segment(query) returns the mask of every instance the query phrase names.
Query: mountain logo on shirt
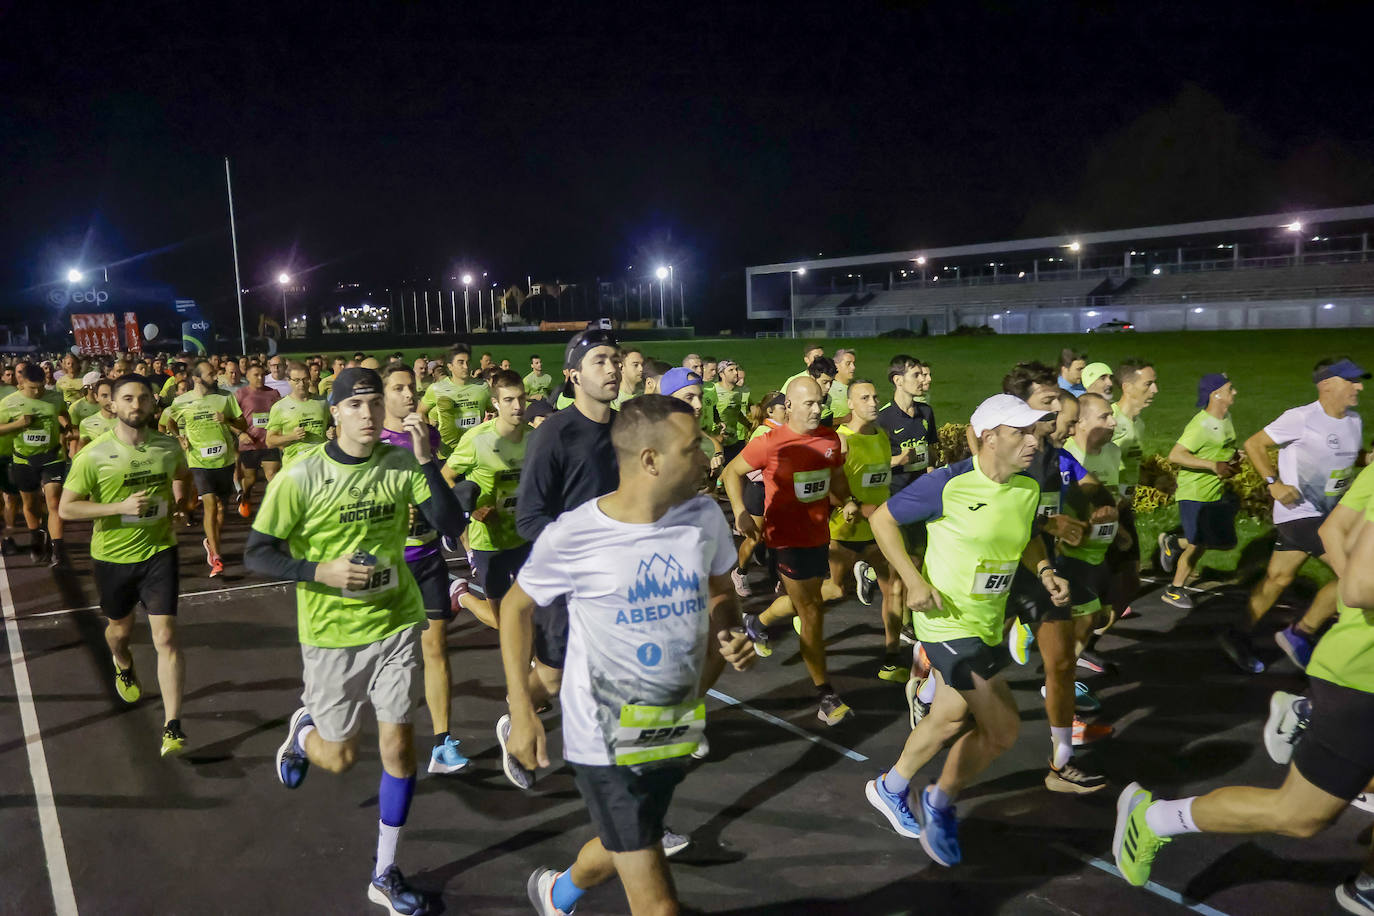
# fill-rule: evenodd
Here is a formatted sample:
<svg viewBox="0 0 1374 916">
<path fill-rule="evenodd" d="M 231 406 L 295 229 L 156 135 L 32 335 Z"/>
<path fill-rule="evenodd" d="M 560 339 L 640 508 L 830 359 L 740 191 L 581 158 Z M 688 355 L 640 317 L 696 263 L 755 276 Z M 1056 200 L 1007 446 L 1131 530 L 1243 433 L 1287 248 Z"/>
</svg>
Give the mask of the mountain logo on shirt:
<svg viewBox="0 0 1374 916">
<path fill-rule="evenodd" d="M 696 596 L 700 587 L 699 575 L 695 573 L 688 574 L 677 560 L 671 554 L 665 557 L 655 552 L 650 559 L 641 561 L 636 574 L 636 580 L 627 594 L 627 599 L 634 604 L 652 599 L 668 598 L 678 592 L 687 591 Z"/>
</svg>

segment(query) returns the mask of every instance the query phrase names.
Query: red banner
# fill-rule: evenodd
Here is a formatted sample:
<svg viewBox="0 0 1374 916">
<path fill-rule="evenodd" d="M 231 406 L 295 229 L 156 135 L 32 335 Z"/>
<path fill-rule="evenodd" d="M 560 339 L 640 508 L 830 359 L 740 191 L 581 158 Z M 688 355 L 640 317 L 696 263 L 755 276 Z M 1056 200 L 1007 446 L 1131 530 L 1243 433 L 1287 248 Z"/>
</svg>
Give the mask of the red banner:
<svg viewBox="0 0 1374 916">
<path fill-rule="evenodd" d="M 132 312 L 125 312 L 123 318 L 126 347 L 129 352 L 141 353 L 143 349 L 142 335 L 136 314 Z"/>
<path fill-rule="evenodd" d="M 83 354 L 112 354 L 118 351 L 118 333 L 114 313 L 98 313 L 96 314 L 75 314 L 71 316 L 75 341 Z"/>
</svg>

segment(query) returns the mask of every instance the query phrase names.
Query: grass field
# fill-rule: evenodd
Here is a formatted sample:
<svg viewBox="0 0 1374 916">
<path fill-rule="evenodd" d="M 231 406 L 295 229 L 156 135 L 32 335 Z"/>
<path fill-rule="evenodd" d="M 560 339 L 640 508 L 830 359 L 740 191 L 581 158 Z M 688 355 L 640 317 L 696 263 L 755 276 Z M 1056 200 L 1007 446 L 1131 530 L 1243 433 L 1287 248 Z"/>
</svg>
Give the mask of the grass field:
<svg viewBox="0 0 1374 916">
<path fill-rule="evenodd" d="M 933 337 L 908 339 L 840 338 L 820 340 L 830 354 L 839 346 L 857 350 L 858 376 L 881 380 L 890 357 L 905 353 L 931 363 L 933 383 L 929 398 L 939 422 L 964 423 L 981 400 L 999 391 L 1001 376 L 1016 362 L 1036 358 L 1054 366 L 1061 348 L 1070 345 L 1111 366 L 1130 356 L 1152 361 L 1158 373 L 1160 393 L 1143 416 L 1145 452 L 1166 454 L 1196 409 L 1196 384 L 1202 374 L 1219 371 L 1229 373 L 1239 393 L 1232 415 L 1241 441 L 1289 408 L 1316 399 L 1311 377 L 1312 365 L 1325 355 L 1346 354 L 1368 367 L 1374 359 L 1374 333 L 1366 329 L 1324 329 L 1092 335 L 1014 335 L 979 337 Z M 801 353 L 806 340 L 721 337 L 641 344 L 647 355 L 678 365 L 687 353 L 734 358 L 746 368 L 750 391 L 760 396 L 802 368 Z M 528 372 L 530 355 L 540 353 L 549 372 L 561 366 L 561 348 L 551 345 L 474 345 L 475 353 L 491 352 L 497 361 L 508 357 L 521 374 Z M 1222 572 L 1234 572 L 1251 542 L 1269 535 L 1267 520 L 1243 521 L 1239 531 L 1241 542 L 1235 551 L 1208 554 L 1202 566 Z M 1177 507 L 1169 506 L 1141 520 L 1142 550 L 1148 555 L 1157 534 L 1177 524 Z M 1320 584 L 1331 575 L 1318 561 L 1307 561 L 1302 576 Z M 421 354 L 440 359 L 445 343 L 437 339 L 434 348 L 405 350 L 408 360 Z M 1367 421 L 1370 415 L 1367 399 L 1359 408 Z"/>
</svg>

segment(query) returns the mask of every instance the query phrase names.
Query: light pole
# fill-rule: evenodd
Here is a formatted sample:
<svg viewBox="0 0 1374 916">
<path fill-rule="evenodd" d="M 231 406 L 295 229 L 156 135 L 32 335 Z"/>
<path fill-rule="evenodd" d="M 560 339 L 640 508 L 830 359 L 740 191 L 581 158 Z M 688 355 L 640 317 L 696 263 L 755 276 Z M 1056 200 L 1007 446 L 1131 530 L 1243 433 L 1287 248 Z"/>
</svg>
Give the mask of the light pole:
<svg viewBox="0 0 1374 916">
<path fill-rule="evenodd" d="M 796 275 L 806 275 L 806 268 L 802 267 L 793 271 L 789 271 L 789 307 L 792 335 L 794 339 L 797 335 L 796 326 L 794 280 Z"/>
<path fill-rule="evenodd" d="M 465 333 L 470 334 L 471 330 L 469 307 L 469 288 L 473 278 L 471 274 L 465 273 L 461 278 L 464 288 L 465 322 Z"/>
<path fill-rule="evenodd" d="M 277 277 L 277 281 L 281 289 L 282 297 L 283 320 L 282 331 L 284 340 L 289 334 L 289 317 L 287 313 L 287 302 L 286 297 L 287 287 L 291 280 L 290 275 L 283 270 Z"/>
<path fill-rule="evenodd" d="M 665 290 L 664 282 L 669 277 L 670 269 L 665 266 L 659 266 L 655 272 L 655 276 L 660 282 L 660 326 L 666 328 L 666 314 L 664 294 Z"/>
</svg>

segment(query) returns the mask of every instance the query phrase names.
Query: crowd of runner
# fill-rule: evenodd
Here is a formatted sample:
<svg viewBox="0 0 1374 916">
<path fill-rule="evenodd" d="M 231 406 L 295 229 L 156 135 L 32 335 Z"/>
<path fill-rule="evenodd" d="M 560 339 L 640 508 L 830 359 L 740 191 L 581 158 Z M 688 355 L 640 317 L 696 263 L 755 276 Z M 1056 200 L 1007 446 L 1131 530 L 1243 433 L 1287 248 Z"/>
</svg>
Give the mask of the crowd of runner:
<svg viewBox="0 0 1374 916">
<path fill-rule="evenodd" d="M 450 727 L 449 623 L 464 613 L 498 631 L 509 711 L 493 724 L 507 779 L 526 792 L 550 763 L 543 715 L 558 703 L 563 749 L 596 831 L 565 868 L 537 867 L 526 890 L 537 913 L 571 913 L 587 889 L 619 876 L 633 913 L 677 912 L 667 858 L 691 843 L 666 825 L 672 796 L 691 759 L 710 758 L 703 697 L 727 667 L 746 670 L 794 628 L 820 722 L 835 727 L 854 715 L 827 674 L 825 611 L 849 594 L 878 611 L 883 644 L 873 646 L 873 675 L 905 693 L 909 713 L 890 767 L 857 792 L 941 867 L 961 862 L 957 797 L 1018 739 L 1022 723 L 1004 672 L 1040 654 L 1047 725 L 1044 784 L 1051 792 L 1092 794 L 1108 784 L 1086 747 L 1112 736 L 1098 700 L 1074 673 L 1110 665 L 1094 648 L 1142 589 L 1134 505 L 1148 408 L 1160 390 L 1154 366 L 1140 359 L 1109 366 L 1064 349 L 1054 365 L 1029 360 L 1011 367 L 968 419 L 967 441 L 941 446 L 930 398 L 931 367 L 909 354 L 860 369 L 856 351 L 805 347 L 801 369 L 774 391 L 751 392 L 740 362 L 692 354 L 674 366 L 591 328 L 566 345 L 560 378 L 534 355 L 525 374 L 456 343 L 441 358 L 245 356 L 19 360 L 0 371 L 1 553 L 59 567 L 71 562 L 63 522 L 91 520 L 90 553 L 118 697 L 132 704 L 143 694 L 130 646 L 138 603 L 149 618 L 164 716 L 162 755 L 188 749 L 180 718 L 186 662 L 177 640 L 178 529 L 197 531 L 211 578 L 224 571 L 223 522 L 228 510 L 252 521 L 242 565 L 268 578 L 295 582 L 305 690 L 276 756 L 276 778 L 295 789 L 313 766 L 338 774 L 355 765 L 364 707 L 373 707 L 381 761 L 378 838 L 368 897 L 396 914 L 428 913 L 432 904 L 396 867 L 396 848 L 416 787 L 415 712 L 422 694 L 433 738 L 427 772 L 454 775 L 470 765 Z M 1315 401 L 1295 390 L 1293 406 L 1242 442 L 1229 416 L 1239 392 L 1223 372 L 1196 379 L 1196 412 L 1172 446 L 1181 529 L 1158 538 L 1168 604 L 1191 610 L 1201 554 L 1236 546 L 1236 499 L 1226 484 L 1246 457 L 1268 486 L 1277 538 L 1266 574 L 1218 645 L 1242 672 L 1261 673 L 1253 632 L 1309 556 L 1324 561 L 1337 576 L 1275 640 L 1311 683 L 1306 696 L 1275 693 L 1264 746 L 1289 772 L 1279 789 L 1223 788 L 1197 798 L 1158 799 L 1134 782 L 1121 793 L 1112 847 L 1119 870 L 1133 885 L 1147 882 L 1154 856 L 1176 836 L 1195 832 L 1312 835 L 1363 797 L 1374 771 L 1374 621 L 1374 487 L 1356 404 L 1368 372 L 1347 357 L 1314 366 Z M 1374 915 L 1374 859 L 1335 892 L 1347 911 Z M 926 786 L 916 779 L 944 749 L 944 762 Z"/>
</svg>

